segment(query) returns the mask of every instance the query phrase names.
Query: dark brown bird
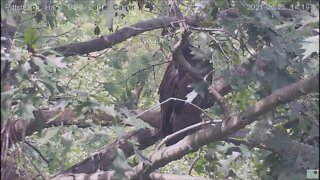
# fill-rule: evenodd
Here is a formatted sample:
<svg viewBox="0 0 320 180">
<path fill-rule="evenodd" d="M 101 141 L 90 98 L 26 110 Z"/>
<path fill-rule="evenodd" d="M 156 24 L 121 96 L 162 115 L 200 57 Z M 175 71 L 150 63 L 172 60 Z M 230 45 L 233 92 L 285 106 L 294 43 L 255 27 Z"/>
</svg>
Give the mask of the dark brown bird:
<svg viewBox="0 0 320 180">
<path fill-rule="evenodd" d="M 161 129 L 163 137 L 173 133 L 184 128 L 197 123 L 201 121 L 201 111 L 195 107 L 189 104 L 179 101 L 171 100 L 161 105 L 161 109 L 162 125 Z M 181 66 L 177 66 L 175 60 L 171 60 L 168 65 L 161 83 L 158 92 L 160 96 L 159 101 L 160 103 L 172 97 L 180 99 L 187 100 L 186 95 L 190 93 L 194 89 L 189 85 L 196 81 L 187 70 L 182 68 Z M 191 53 L 190 46 L 191 46 L 189 42 L 186 42 L 182 50 L 186 60 L 193 67 L 200 70 L 201 68 L 201 74 L 203 77 L 208 74 L 212 70 L 212 66 L 209 60 L 195 59 Z M 206 104 L 203 98 L 199 95 L 191 102 L 201 108 L 205 108 Z M 188 134 L 185 133 L 170 140 L 165 144 L 168 146 L 174 144 Z"/>
</svg>

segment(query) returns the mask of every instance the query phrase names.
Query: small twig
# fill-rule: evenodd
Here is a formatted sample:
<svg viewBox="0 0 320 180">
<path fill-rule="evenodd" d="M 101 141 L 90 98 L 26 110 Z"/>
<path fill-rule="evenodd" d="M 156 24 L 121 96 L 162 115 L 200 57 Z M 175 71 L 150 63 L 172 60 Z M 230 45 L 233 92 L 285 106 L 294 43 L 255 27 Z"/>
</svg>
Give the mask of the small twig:
<svg viewBox="0 0 320 180">
<path fill-rule="evenodd" d="M 155 29 L 151 27 L 152 28 L 140 28 L 129 26 L 130 27 L 126 27 L 128 28 L 139 31 L 147 31 Z M 172 26 L 177 23 L 184 23 L 188 20 L 186 19 L 181 19 L 183 20 L 179 20 L 173 21 L 170 23 Z"/>
<path fill-rule="evenodd" d="M 28 160 L 35 169 L 38 174 L 37 176 L 41 175 L 39 176 L 41 176 L 43 180 L 48 180 L 48 178 L 44 175 L 43 174 L 40 170 L 34 163 L 31 159 L 32 158 L 28 157 L 28 153 L 24 152 L 26 153 L 26 156 L 23 156 L 27 159 L 25 160 Z M 27 144 L 25 140 L 25 143 L 31 147 L 29 142 L 29 144 Z"/>
<path fill-rule="evenodd" d="M 128 43 L 119 49 L 117 50 L 115 50 L 115 52 L 111 54 L 112 56 L 117 54 L 118 53 L 123 51 L 127 49 L 126 48 L 130 46 L 133 41 L 129 41 Z M 112 49 L 113 49 L 113 48 L 112 47 Z"/>
<path fill-rule="evenodd" d="M 191 102 L 187 102 L 186 100 L 177 98 L 169 98 L 177 101 L 179 101 L 184 102 L 189 104 L 193 106 L 199 110 L 207 117 L 211 120 L 214 120 L 211 118 L 212 117 L 208 115 L 203 109 Z"/>
<path fill-rule="evenodd" d="M 250 148 L 254 148 L 255 147 L 261 149 L 268 150 L 274 152 L 274 150 L 269 147 L 265 146 L 267 145 L 261 144 L 257 144 L 251 143 L 244 139 L 232 138 L 231 137 L 229 138 L 223 139 L 221 140 L 227 142 L 232 143 L 237 146 L 240 146 L 241 144 L 245 145 Z"/>
<path fill-rule="evenodd" d="M 153 64 L 145 68 L 141 69 L 140 69 L 132 74 L 124 80 L 119 82 L 119 84 L 125 83 L 126 82 L 133 77 L 138 74 L 142 72 L 143 71 L 153 68 L 157 66 L 162 65 L 171 61 L 165 61 L 160 63 L 154 64 Z"/>
<path fill-rule="evenodd" d="M 49 98 L 45 96 L 47 95 L 45 95 L 43 90 L 41 88 L 36 82 L 37 81 L 33 81 L 29 78 L 27 78 L 38 90 L 42 96 L 42 97 L 46 99 Z"/>
<path fill-rule="evenodd" d="M 68 89 L 69 85 L 74 78 L 83 70 L 90 65 L 92 65 L 90 64 L 97 61 L 91 61 L 89 62 L 77 71 L 71 78 L 68 82 L 66 86 Z M 87 57 L 97 58 L 101 56 L 106 53 L 109 49 L 107 49 L 101 53 L 100 54 L 96 56 L 92 56 L 88 55 Z"/>
<path fill-rule="evenodd" d="M 82 55 L 82 57 L 88 57 L 93 58 L 97 58 L 103 55 L 109 50 L 111 50 L 109 48 L 105 50 L 101 53 L 95 56 L 91 55 L 87 54 L 89 55 Z M 113 55 L 113 54 L 112 53 L 112 55 Z"/>
<path fill-rule="evenodd" d="M 82 67 L 73 75 L 72 76 L 68 82 L 67 81 L 66 89 L 67 87 L 68 89 L 69 85 L 74 78 L 83 70 L 87 67 L 93 62 L 94 62 L 96 61 L 91 61 L 89 62 Z"/>
<path fill-rule="evenodd" d="M 245 50 L 249 52 L 248 53 L 253 57 L 256 58 L 258 57 L 253 54 L 251 52 L 248 48 L 243 42 L 244 41 L 240 40 L 237 38 L 230 32 L 226 30 L 219 28 L 220 29 L 214 28 L 203 28 L 193 27 L 189 26 L 190 29 L 201 31 L 218 31 L 223 32 L 228 34 L 234 39 L 240 43 L 240 44 L 244 46 Z"/>
<path fill-rule="evenodd" d="M 166 100 L 160 103 L 159 103 L 156 105 L 142 112 L 135 116 L 137 117 L 137 118 L 142 115 L 156 108 L 169 101 L 173 99 L 170 98 Z"/>
<path fill-rule="evenodd" d="M 193 30 L 204 31 L 217 31 L 224 32 L 230 34 L 232 34 L 230 32 L 225 30 L 221 28 L 209 28 L 197 27 L 189 26 L 189 28 Z"/>
<path fill-rule="evenodd" d="M 223 49 L 221 45 L 213 36 L 208 34 L 209 38 L 210 36 L 212 40 L 213 39 L 215 42 L 215 44 L 216 42 L 224 56 L 228 59 L 229 62 L 231 62 L 231 60 L 227 55 Z"/>
<path fill-rule="evenodd" d="M 181 134 L 197 128 L 201 126 L 207 125 L 213 123 L 220 123 L 223 121 L 221 120 L 211 120 L 207 121 L 203 121 L 199 123 L 189 126 L 176 132 L 165 137 L 159 144 L 156 149 L 159 150 L 161 147 L 163 145 L 169 140 Z"/>
<path fill-rule="evenodd" d="M 27 21 L 31 20 L 37 16 L 35 15 L 31 17 L 30 17 L 19 22 L 17 23 L 20 24 L 21 24 Z"/>
<path fill-rule="evenodd" d="M 77 28 L 74 27 L 70 29 L 70 30 L 57 35 L 43 36 L 38 36 L 38 38 L 53 38 L 63 36 L 69 33 L 75 29 Z M 16 39 L 20 38 L 24 38 L 24 36 L 17 36 L 15 37 Z M 35 29 L 39 29 L 37 28 L 32 28 Z M 35 18 L 33 17 L 29 19 Z M 77 27 L 79 27 L 78 25 Z M 46 28 L 45 26 L 44 28 Z"/>
<path fill-rule="evenodd" d="M 121 84 L 125 83 L 130 79 L 136 75 L 142 72 L 143 71 L 153 68 L 157 66 L 164 65 L 162 64 L 168 63 L 171 61 L 165 61 L 160 63 L 154 64 L 153 64 L 145 68 L 139 70 L 135 72 L 128 77 L 124 80 L 123 80 L 118 83 L 113 83 L 116 84 Z M 89 92 L 90 93 L 95 90 L 101 85 L 104 84 L 108 84 L 108 82 L 102 82 L 94 81 L 98 83 L 95 87 L 94 85 L 94 89 L 93 87 Z"/>
<path fill-rule="evenodd" d="M 191 175 L 192 170 L 196 162 L 200 159 L 201 155 L 202 148 L 200 148 L 197 152 L 197 156 L 196 157 L 191 164 L 189 170 L 188 171 L 188 175 Z"/>
<path fill-rule="evenodd" d="M 137 118 L 142 115 L 162 105 L 163 104 L 168 102 L 169 101 L 174 100 L 184 102 L 189 104 L 201 111 L 203 114 L 211 120 L 211 122 L 215 122 L 214 121 L 203 109 L 196 105 L 191 102 L 186 102 L 188 101 L 181 99 L 172 97 L 165 100 L 166 101 L 161 102 L 154 106 L 148 109 L 137 115 L 136 116 Z"/>
<path fill-rule="evenodd" d="M 46 123 L 47 124 L 48 124 L 60 117 L 62 115 L 64 111 L 62 109 L 60 112 L 53 117 L 49 119 Z M 63 123 L 63 122 L 62 121 L 62 123 Z"/>
<path fill-rule="evenodd" d="M 219 93 L 213 86 L 211 86 L 209 92 L 210 93 L 212 94 L 215 100 L 215 102 L 216 100 L 222 110 L 225 118 L 228 119 L 229 116 L 230 118 L 230 112 L 228 106 L 227 106 L 225 101 L 224 99 Z"/>
<path fill-rule="evenodd" d="M 39 154 L 39 155 L 49 166 L 49 162 L 50 163 L 48 159 L 46 158 L 45 157 L 40 150 L 29 142 L 28 141 L 24 141 L 26 144 Z"/>
<path fill-rule="evenodd" d="M 223 123 L 222 122 L 222 127 L 223 129 L 228 122 L 231 117 L 230 111 L 224 99 L 214 87 L 212 87 L 214 86 L 210 87 L 209 93 L 212 94 L 215 100 L 218 104 L 222 110 L 224 115 L 224 119 L 225 119 Z"/>
<path fill-rule="evenodd" d="M 38 38 L 53 38 L 63 36 L 67 34 L 76 29 L 75 27 L 71 28 L 70 30 L 57 35 L 45 36 L 41 36 Z M 79 28 L 81 26 L 78 25 L 77 27 Z"/>
<path fill-rule="evenodd" d="M 35 162 L 33 162 L 29 159 L 30 162 L 35 169 L 38 173 L 37 177 L 38 176 L 40 175 L 43 179 L 43 180 L 47 180 L 49 179 L 44 176 L 46 175 L 43 175 L 39 168 L 33 163 Z"/>
</svg>

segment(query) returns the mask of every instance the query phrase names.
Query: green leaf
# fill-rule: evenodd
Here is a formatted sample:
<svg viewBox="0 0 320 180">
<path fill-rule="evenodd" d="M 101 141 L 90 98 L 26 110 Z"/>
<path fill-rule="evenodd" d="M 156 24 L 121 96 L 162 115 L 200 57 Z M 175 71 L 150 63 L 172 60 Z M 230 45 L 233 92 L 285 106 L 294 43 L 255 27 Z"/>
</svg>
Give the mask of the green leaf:
<svg viewBox="0 0 320 180">
<path fill-rule="evenodd" d="M 319 51 L 319 35 L 315 36 L 312 36 L 305 39 L 303 41 L 301 44 L 302 45 L 302 49 L 305 50 L 303 54 L 301 55 L 303 55 L 302 60 L 306 59 L 308 57 L 313 53 L 316 52 L 318 55 Z"/>
<path fill-rule="evenodd" d="M 275 68 L 268 71 L 266 71 L 265 78 L 271 84 L 272 88 L 272 92 L 273 92 L 278 89 L 286 86 L 294 82 L 294 78 L 288 74 L 285 70 L 281 70 L 277 68 Z"/>
<path fill-rule="evenodd" d="M 114 117 L 116 116 L 117 112 L 115 109 L 114 103 L 113 105 L 109 106 L 104 105 L 100 105 L 96 108 L 94 109 L 98 109 L 104 112 L 109 115 L 113 116 Z"/>
<path fill-rule="evenodd" d="M 30 63 L 26 61 L 26 62 L 22 64 L 21 68 L 23 73 L 26 74 L 28 74 L 28 72 L 31 68 Z"/>
<path fill-rule="evenodd" d="M 307 11 L 300 11 L 299 16 L 295 19 L 299 19 L 301 21 L 298 23 L 301 23 L 302 27 L 299 27 L 302 29 L 311 24 L 319 24 L 319 9 L 313 6 L 311 7 L 312 13 L 310 13 Z"/>
<path fill-rule="evenodd" d="M 110 129 L 115 132 L 116 135 L 120 137 L 125 133 L 125 130 L 123 126 L 116 125 L 112 125 Z"/>
<path fill-rule="evenodd" d="M 61 12 L 66 16 L 67 20 L 70 20 L 75 17 L 76 13 L 76 10 L 72 8 L 69 8 L 73 6 L 75 7 L 78 5 L 73 2 L 70 2 L 70 4 L 67 4 L 71 6 L 69 7 L 66 5 L 62 5 Z"/>
<path fill-rule="evenodd" d="M 220 170 L 225 173 L 226 176 L 228 172 L 229 172 L 231 163 L 237 159 L 239 156 L 240 158 L 241 153 L 237 152 L 232 152 L 232 154 L 231 155 L 227 155 L 227 158 L 225 159 L 219 160 L 219 163 L 223 166 L 221 166 Z"/>
<path fill-rule="evenodd" d="M 134 150 L 136 157 L 137 157 L 146 164 L 151 165 L 151 161 L 145 156 L 143 155 L 142 151 L 138 150 L 135 146 L 134 148 Z"/>
<path fill-rule="evenodd" d="M 46 65 L 45 65 L 43 60 L 41 58 L 37 57 L 33 57 L 33 61 L 39 68 L 42 73 L 47 74 L 48 74 L 48 71 L 46 69 Z"/>
<path fill-rule="evenodd" d="M 119 179 L 124 180 L 128 180 L 127 176 L 125 175 L 125 171 L 130 170 L 132 170 L 132 168 L 128 163 L 126 157 L 124 153 L 121 149 L 118 148 L 116 152 L 116 156 L 112 164 L 112 169 L 114 169 Z"/>
<path fill-rule="evenodd" d="M 114 0 L 108 0 L 106 5 L 107 7 L 108 8 L 104 11 L 106 12 L 105 16 L 105 20 L 106 24 L 110 31 L 113 31 L 113 23 L 115 16 L 115 9 L 113 7 L 115 3 L 114 4 Z"/>
<path fill-rule="evenodd" d="M 215 3 L 215 5 L 219 8 L 223 9 L 229 6 L 227 5 L 229 4 L 227 0 L 217 0 L 213 2 Z"/>
<path fill-rule="evenodd" d="M 33 111 L 36 110 L 36 109 L 33 104 L 30 100 L 25 101 L 27 102 L 21 102 L 19 107 L 20 107 L 19 109 L 21 113 L 21 115 L 23 118 L 23 119 L 28 121 L 34 118 L 34 116 Z"/>
<path fill-rule="evenodd" d="M 46 13 L 47 26 L 50 26 L 52 30 L 54 27 L 56 27 L 57 23 L 56 16 L 55 15 L 51 15 L 49 12 L 47 15 Z"/>
<path fill-rule="evenodd" d="M 15 89 L 11 89 L 8 91 L 2 92 L 1 95 L 1 101 L 2 101 L 8 98 L 14 94 L 16 92 L 18 92 L 16 91 L 20 89 L 17 88 L 13 88 Z"/>
<path fill-rule="evenodd" d="M 128 124 L 138 128 L 152 128 L 152 126 L 151 126 L 147 123 L 141 120 L 131 116 L 131 117 L 126 118 L 124 121 L 125 124 Z"/>
<path fill-rule="evenodd" d="M 53 95 L 57 92 L 57 82 L 54 82 L 52 79 L 48 78 L 44 78 L 40 80 L 42 81 L 41 82 L 47 87 L 45 88 L 48 88 L 52 96 Z"/>
<path fill-rule="evenodd" d="M 64 147 L 65 146 L 66 149 L 70 149 L 72 145 L 73 141 L 72 135 L 72 131 L 70 132 L 66 132 L 66 133 L 62 135 L 61 143 Z"/>
<path fill-rule="evenodd" d="M 59 110 L 57 109 L 61 110 L 64 110 L 68 105 L 71 101 L 71 98 L 69 97 L 59 97 L 58 101 L 55 101 L 54 104 L 54 108 L 53 106 L 52 110 Z"/>
<path fill-rule="evenodd" d="M 58 57 L 54 55 L 50 55 L 46 57 L 46 62 L 47 60 L 48 65 L 50 65 L 55 68 L 66 68 L 66 63 L 60 62 L 65 58 L 63 57 Z"/>
<path fill-rule="evenodd" d="M 204 97 L 204 92 L 206 91 L 207 87 L 206 83 L 203 81 L 199 81 L 197 82 L 192 83 L 189 85 L 193 88 L 196 93 L 197 93 L 202 97 Z"/>
<path fill-rule="evenodd" d="M 35 16 L 37 24 L 38 23 L 40 23 L 43 19 L 43 14 L 41 12 L 37 12 L 36 16 Z"/>
<path fill-rule="evenodd" d="M 36 42 L 39 37 L 35 34 L 37 34 L 35 30 L 34 29 L 30 27 L 25 33 L 24 31 L 24 42 L 28 45 L 33 46 Z"/>
<path fill-rule="evenodd" d="M 203 165 L 197 163 L 194 167 L 194 170 L 198 173 L 202 173 L 204 169 Z"/>
<path fill-rule="evenodd" d="M 52 128 L 47 129 L 47 131 L 44 137 L 37 140 L 38 144 L 41 145 L 46 143 L 52 138 L 59 132 L 60 128 L 56 127 L 52 127 Z"/>
</svg>

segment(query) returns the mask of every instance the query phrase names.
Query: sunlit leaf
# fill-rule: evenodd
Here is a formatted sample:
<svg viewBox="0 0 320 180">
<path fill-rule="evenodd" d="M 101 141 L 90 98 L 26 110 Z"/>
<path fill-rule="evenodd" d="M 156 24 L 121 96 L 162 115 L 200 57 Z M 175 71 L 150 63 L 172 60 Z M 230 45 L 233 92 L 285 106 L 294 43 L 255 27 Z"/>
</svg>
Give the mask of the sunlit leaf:
<svg viewBox="0 0 320 180">
<path fill-rule="evenodd" d="M 137 157 L 143 162 L 147 164 L 151 165 L 151 161 L 145 156 L 143 155 L 142 151 L 138 150 L 135 146 L 134 149 L 134 150 L 136 157 Z"/>
<path fill-rule="evenodd" d="M 134 117 L 128 117 L 130 118 L 126 118 L 124 121 L 125 124 L 128 124 L 134 126 L 138 128 L 152 128 L 149 124 L 141 120 Z"/>
<path fill-rule="evenodd" d="M 202 97 L 204 97 L 204 93 L 206 90 L 207 86 L 205 82 L 203 81 L 199 81 L 197 82 L 191 83 L 190 85 L 194 90 L 194 91 L 200 95 Z"/>
<path fill-rule="evenodd" d="M 24 42 L 27 44 L 32 46 L 33 45 L 34 45 L 39 37 L 35 34 L 37 34 L 35 30 L 33 28 L 29 28 L 24 34 Z"/>
<path fill-rule="evenodd" d="M 98 107 L 98 109 L 106 113 L 107 114 L 112 116 L 115 117 L 117 113 L 115 109 L 113 108 L 115 108 L 114 105 L 108 106 L 107 106 L 102 105 Z"/>
<path fill-rule="evenodd" d="M 56 127 L 48 129 L 47 130 L 47 131 L 44 137 L 37 140 L 37 141 L 39 145 L 47 143 L 50 139 L 51 139 L 59 132 L 60 128 Z"/>
<path fill-rule="evenodd" d="M 33 111 L 36 110 L 36 109 L 32 103 L 31 101 L 27 101 L 23 103 L 20 103 L 20 109 L 22 117 L 26 120 L 30 120 L 34 118 L 34 116 Z"/>
<path fill-rule="evenodd" d="M 125 171 L 130 170 L 132 170 L 131 166 L 128 163 L 126 157 L 124 153 L 121 149 L 118 148 L 116 152 L 116 157 L 113 162 L 112 164 L 112 168 L 115 170 L 116 174 L 117 175 L 119 179 L 127 180 L 128 179 L 126 175 L 125 176 Z"/>
<path fill-rule="evenodd" d="M 65 146 L 66 149 L 70 149 L 71 146 L 73 142 L 72 133 L 73 132 L 67 132 L 60 137 L 62 137 L 61 142 L 62 145 Z"/>
<path fill-rule="evenodd" d="M 107 7 L 107 9 L 105 11 L 105 20 L 106 24 L 109 29 L 109 30 L 113 31 L 113 23 L 115 16 L 115 9 L 113 7 L 115 3 L 114 4 L 114 0 L 108 0 L 106 5 Z"/>
<path fill-rule="evenodd" d="M 38 57 L 34 57 L 33 60 L 34 63 L 39 67 L 41 72 L 47 74 L 48 73 L 46 69 L 46 65 L 45 65 L 43 60 L 42 59 Z"/>
<path fill-rule="evenodd" d="M 305 39 L 303 41 L 301 44 L 302 45 L 302 49 L 305 50 L 303 54 L 301 55 L 303 55 L 302 59 L 304 59 L 308 57 L 313 53 L 316 52 L 314 53 L 319 53 L 319 35 L 317 36 L 312 36 Z"/>
<path fill-rule="evenodd" d="M 50 55 L 46 57 L 46 60 L 48 63 L 50 65 L 57 68 L 66 68 L 66 63 L 62 62 L 61 61 L 65 58 L 63 57 L 57 57 L 53 55 Z"/>
</svg>

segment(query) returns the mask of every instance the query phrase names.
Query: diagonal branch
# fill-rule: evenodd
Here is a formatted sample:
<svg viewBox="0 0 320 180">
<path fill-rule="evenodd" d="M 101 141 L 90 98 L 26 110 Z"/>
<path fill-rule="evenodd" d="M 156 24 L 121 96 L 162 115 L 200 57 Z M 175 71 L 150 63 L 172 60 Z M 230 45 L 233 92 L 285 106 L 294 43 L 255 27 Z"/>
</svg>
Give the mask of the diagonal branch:
<svg viewBox="0 0 320 180">
<path fill-rule="evenodd" d="M 85 159 L 78 163 L 77 163 L 59 174 L 75 173 L 76 174 L 80 173 L 84 173 L 88 174 L 96 172 L 100 169 L 104 170 L 108 170 L 113 161 L 116 156 L 116 151 L 119 147 L 123 151 L 127 158 L 128 157 L 134 154 L 134 142 L 136 143 L 135 145 L 138 146 L 138 149 L 142 150 L 152 145 L 160 139 L 160 135 L 157 130 L 145 129 L 139 129 L 127 134 L 118 140 L 113 143 L 107 145 L 102 148 Z"/>
<path fill-rule="evenodd" d="M 114 45 L 122 42 L 128 39 L 144 32 L 152 30 L 170 26 L 175 23 L 184 22 L 189 25 L 196 26 L 199 21 L 203 17 L 193 16 L 189 16 L 181 20 L 176 17 L 161 17 L 143 21 L 127 27 L 125 27 L 109 35 L 99 37 L 100 38 L 84 42 L 57 47 L 53 49 L 55 51 L 59 54 L 66 57 L 71 56 L 83 54 L 88 54 L 92 52 L 99 51 L 103 50 L 107 48 L 111 48 Z M 51 54 L 50 52 L 45 52 L 43 55 L 45 56 Z"/>
<path fill-rule="evenodd" d="M 241 113 L 238 115 L 232 117 L 228 122 L 224 130 L 222 130 L 221 124 L 214 125 L 206 128 L 200 131 L 189 136 L 187 136 L 176 144 L 165 148 L 156 152 L 149 158 L 152 163 L 150 165 L 148 164 L 141 163 L 134 168 L 135 172 L 130 174 L 130 179 L 140 179 L 148 176 L 154 170 L 167 164 L 172 161 L 179 159 L 185 155 L 191 152 L 197 151 L 201 147 L 207 144 L 227 137 L 232 133 L 237 131 L 243 128 L 247 125 L 255 121 L 257 121 L 260 116 L 282 104 L 287 103 L 299 97 L 310 93 L 319 90 L 319 74 L 304 80 L 302 80 L 286 87 L 277 90 L 270 95 L 264 98 L 251 107 L 245 112 Z"/>
</svg>

